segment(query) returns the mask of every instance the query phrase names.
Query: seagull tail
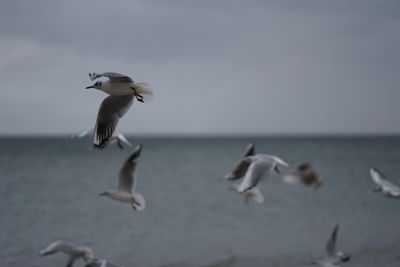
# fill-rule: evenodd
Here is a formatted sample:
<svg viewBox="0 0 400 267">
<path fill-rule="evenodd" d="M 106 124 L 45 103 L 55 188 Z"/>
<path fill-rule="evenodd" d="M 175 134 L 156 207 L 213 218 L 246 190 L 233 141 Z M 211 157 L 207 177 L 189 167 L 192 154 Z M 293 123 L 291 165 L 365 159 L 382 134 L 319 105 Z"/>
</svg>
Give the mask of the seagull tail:
<svg viewBox="0 0 400 267">
<path fill-rule="evenodd" d="M 139 210 L 144 210 L 146 206 L 146 203 L 144 197 L 142 195 L 138 193 L 134 193 L 135 203 L 133 203 L 135 210 L 141 211 Z"/>
<path fill-rule="evenodd" d="M 137 83 L 135 83 L 133 87 L 138 93 L 139 94 L 143 97 L 143 100 L 146 104 L 146 102 L 150 102 L 154 97 L 154 96 L 153 92 L 151 88 L 148 84 L 141 82 Z"/>
</svg>

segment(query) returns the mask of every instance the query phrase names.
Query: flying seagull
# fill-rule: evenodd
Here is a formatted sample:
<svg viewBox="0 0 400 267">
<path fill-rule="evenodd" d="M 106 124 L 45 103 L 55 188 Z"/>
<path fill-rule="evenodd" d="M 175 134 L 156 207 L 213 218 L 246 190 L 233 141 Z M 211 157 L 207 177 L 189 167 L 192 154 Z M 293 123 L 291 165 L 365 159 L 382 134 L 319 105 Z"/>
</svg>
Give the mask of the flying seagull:
<svg viewBox="0 0 400 267">
<path fill-rule="evenodd" d="M 114 132 L 108 141 L 107 140 L 101 148 L 104 148 L 116 143 L 120 149 L 123 149 L 124 148 L 123 144 L 127 145 L 128 147 L 132 147 L 132 145 L 126 138 L 123 134 L 115 131 Z M 88 136 L 93 135 L 94 131 L 94 129 L 90 129 L 92 130 L 87 130 L 81 133 L 74 135 L 71 136 L 71 138 L 82 138 Z"/>
<path fill-rule="evenodd" d="M 93 140 L 95 147 L 102 147 L 112 136 L 119 121 L 128 110 L 132 104 L 135 98 L 142 103 L 150 101 L 153 95 L 152 91 L 148 85 L 144 83 L 136 83 L 128 76 L 122 74 L 110 72 L 100 74 L 96 73 L 90 73 L 89 76 L 92 81 L 101 77 L 105 77 L 109 79 L 108 81 L 97 81 L 91 86 L 86 87 L 86 89 L 92 89 L 90 88 L 98 89 L 110 95 L 104 99 L 100 106 L 94 131 Z"/>
<path fill-rule="evenodd" d="M 377 186 L 374 190 L 375 191 L 382 191 L 383 194 L 388 197 L 399 198 L 400 198 L 400 187 L 396 184 L 395 183 L 388 180 L 386 178 L 382 172 L 375 168 L 371 168 L 370 170 L 370 174 L 374 182 L 375 182 Z"/>
<path fill-rule="evenodd" d="M 283 181 L 289 184 L 297 184 L 302 183 L 305 185 L 314 187 L 314 189 L 318 189 L 322 184 L 322 181 L 318 174 L 312 166 L 308 163 L 303 163 L 298 166 L 296 172 L 292 174 L 286 174 L 282 176 Z"/>
<path fill-rule="evenodd" d="M 337 241 L 337 238 L 339 227 L 338 223 L 334 228 L 329 239 L 326 244 L 325 251 L 326 249 L 326 255 L 324 259 L 322 260 L 316 260 L 315 263 L 316 263 L 320 266 L 324 267 L 333 266 L 340 266 L 340 264 L 347 262 L 352 258 L 349 254 L 342 252 L 338 250 L 336 245 Z"/>
<path fill-rule="evenodd" d="M 125 161 L 119 173 L 119 182 L 118 187 L 116 191 L 108 190 L 99 194 L 102 196 L 106 196 L 112 199 L 122 202 L 131 204 L 132 208 L 135 210 L 143 210 L 145 207 L 145 201 L 142 195 L 135 192 L 136 174 L 136 167 L 140 153 L 141 155 L 142 145 L 137 145 L 134 150 L 130 157 Z"/>
<path fill-rule="evenodd" d="M 225 176 L 226 179 L 232 181 L 240 179 L 244 176 L 250 164 L 246 161 L 241 160 L 235 167 L 232 172 L 231 172 Z M 255 155 L 255 147 L 253 143 L 249 143 L 246 148 L 245 148 L 243 157 L 242 159 L 246 157 Z"/>
<path fill-rule="evenodd" d="M 264 178 L 270 175 L 274 170 L 278 173 L 280 173 L 278 166 L 280 165 L 282 166 L 289 167 L 288 164 L 278 157 L 271 155 L 259 154 L 255 154 L 257 155 L 245 157 L 242 161 L 244 161 L 249 164 L 245 175 L 241 183 L 238 188 L 238 192 L 244 192 L 253 188 L 257 186 L 260 181 Z"/>
<path fill-rule="evenodd" d="M 73 244 L 62 241 L 55 241 L 46 247 L 46 248 L 39 252 L 40 257 L 41 256 L 46 256 L 54 254 L 61 252 L 66 254 L 69 255 L 69 259 L 67 263 L 66 267 L 72 267 L 74 263 L 78 258 L 83 258 L 84 262 L 88 261 L 93 258 L 93 254 L 92 250 L 88 247 L 82 247 L 73 245 Z"/>
</svg>

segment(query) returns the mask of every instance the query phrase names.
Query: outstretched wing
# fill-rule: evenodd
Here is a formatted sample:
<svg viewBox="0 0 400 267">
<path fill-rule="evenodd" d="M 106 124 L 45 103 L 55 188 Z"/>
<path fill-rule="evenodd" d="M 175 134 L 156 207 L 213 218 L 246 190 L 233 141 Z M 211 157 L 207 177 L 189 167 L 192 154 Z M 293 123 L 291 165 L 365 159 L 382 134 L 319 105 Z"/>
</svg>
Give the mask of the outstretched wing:
<svg viewBox="0 0 400 267">
<path fill-rule="evenodd" d="M 249 143 L 245 149 L 244 152 L 244 157 L 243 155 L 244 159 L 246 157 L 255 155 L 255 147 L 253 143 Z"/>
<path fill-rule="evenodd" d="M 141 153 L 142 145 L 137 145 L 139 146 L 136 146 L 133 152 L 130 156 L 125 162 L 122 167 L 119 174 L 119 178 L 118 191 L 121 191 L 131 193 L 134 188 L 135 184 L 135 175 L 136 167 L 138 160 L 139 157 Z"/>
<path fill-rule="evenodd" d="M 100 106 L 98 113 L 96 124 L 94 131 L 93 140 L 95 147 L 103 147 L 106 142 L 111 138 L 120 118 L 124 115 L 133 103 L 134 95 L 124 95 L 122 96 L 109 96 L 104 99 Z"/>
<path fill-rule="evenodd" d="M 339 228 L 339 227 L 338 223 L 333 230 L 329 239 L 328 240 L 326 244 L 326 252 L 328 256 L 332 257 L 336 257 L 337 251 L 336 245 L 338 232 Z"/>
<path fill-rule="evenodd" d="M 39 252 L 39 255 L 44 256 L 51 255 L 60 252 L 65 253 L 71 255 L 76 255 L 80 253 L 80 251 L 78 247 L 70 243 L 69 243 L 62 241 L 55 241 L 46 247 L 46 248 Z"/>
</svg>

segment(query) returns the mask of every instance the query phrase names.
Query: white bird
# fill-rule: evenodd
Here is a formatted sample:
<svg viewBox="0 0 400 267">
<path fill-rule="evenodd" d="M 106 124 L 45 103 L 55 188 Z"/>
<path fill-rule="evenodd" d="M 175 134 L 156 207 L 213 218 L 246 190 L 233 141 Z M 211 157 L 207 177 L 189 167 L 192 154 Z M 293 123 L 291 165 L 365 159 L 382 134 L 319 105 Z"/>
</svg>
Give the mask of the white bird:
<svg viewBox="0 0 400 267">
<path fill-rule="evenodd" d="M 128 145 L 126 146 L 132 147 L 132 145 L 126 138 L 123 134 L 118 132 L 114 131 L 112 135 L 108 141 L 106 141 L 102 147 L 96 147 L 99 148 L 104 148 L 116 143 L 120 149 L 123 149 L 124 148 L 123 144 Z M 94 131 L 94 129 L 90 129 L 92 130 L 87 130 L 79 134 L 73 135 L 72 134 L 71 138 L 82 138 L 84 137 L 93 135 Z"/>
<path fill-rule="evenodd" d="M 335 266 L 339 266 L 339 265 L 348 261 L 352 258 L 349 254 L 338 250 L 336 245 L 337 241 L 337 238 L 339 227 L 338 223 L 333 230 L 329 239 L 326 244 L 326 255 L 324 259 L 322 260 L 317 260 L 314 262 L 323 267 Z"/>
<path fill-rule="evenodd" d="M 400 198 L 400 187 L 396 184 L 395 183 L 388 180 L 386 178 L 383 173 L 378 170 L 374 168 L 370 168 L 370 174 L 373 180 L 377 185 L 377 187 L 373 190 L 376 191 L 382 191 L 383 194 L 388 197 L 399 198 Z"/>
<path fill-rule="evenodd" d="M 298 166 L 296 172 L 291 174 L 286 174 L 282 175 L 282 180 L 287 183 L 290 184 L 299 184 L 301 183 L 308 186 L 313 186 L 315 190 L 316 189 L 317 189 L 322 185 L 322 181 L 318 174 L 311 165 L 312 164 L 307 163 L 303 163 Z"/>
<path fill-rule="evenodd" d="M 98 81 L 91 86 L 86 87 L 86 89 L 94 88 L 102 91 L 110 95 L 104 99 L 100 106 L 97 117 L 93 138 L 94 146 L 99 147 L 103 146 L 112 136 L 119 121 L 131 106 L 135 97 L 140 102 L 147 102 L 151 100 L 153 93 L 149 86 L 144 83 L 136 83 L 128 76 L 121 74 L 110 72 L 100 74 L 94 73 L 89 74 L 90 79 L 94 80 L 100 77 L 106 77 L 110 79 L 107 81 Z"/>
<path fill-rule="evenodd" d="M 66 267 L 72 267 L 74 263 L 78 258 L 82 258 L 85 262 L 88 261 L 93 258 L 93 254 L 92 250 L 88 247 L 75 246 L 73 244 L 62 241 L 55 241 L 46 247 L 46 248 L 39 252 L 40 257 L 41 256 L 46 256 L 54 254 L 61 252 L 66 254 L 69 255 L 69 259 L 67 263 Z"/>
<path fill-rule="evenodd" d="M 229 173 L 224 177 L 228 180 L 232 181 L 240 179 L 244 176 L 250 164 L 246 161 L 241 160 L 235 167 L 232 172 Z M 242 159 L 246 157 L 255 155 L 255 147 L 253 143 L 249 143 L 245 149 L 244 152 Z"/>
<path fill-rule="evenodd" d="M 278 157 L 271 155 L 259 154 L 255 154 L 257 155 L 247 157 L 242 160 L 250 164 L 247 170 L 244 178 L 238 188 L 238 192 L 244 192 L 257 186 L 260 181 L 264 178 L 270 175 L 274 169 L 278 173 L 280 173 L 278 166 L 281 165 L 289 168 L 289 164 L 288 164 Z"/>
<path fill-rule="evenodd" d="M 134 150 L 130 157 L 126 160 L 119 172 L 119 182 L 118 187 L 116 191 L 108 190 L 99 194 L 102 196 L 106 196 L 112 199 L 122 202 L 131 204 L 134 210 L 143 210 L 145 207 L 145 201 L 142 195 L 135 192 L 135 183 L 137 183 L 136 172 L 136 167 L 139 157 L 141 153 L 142 145 L 137 145 Z"/>
</svg>

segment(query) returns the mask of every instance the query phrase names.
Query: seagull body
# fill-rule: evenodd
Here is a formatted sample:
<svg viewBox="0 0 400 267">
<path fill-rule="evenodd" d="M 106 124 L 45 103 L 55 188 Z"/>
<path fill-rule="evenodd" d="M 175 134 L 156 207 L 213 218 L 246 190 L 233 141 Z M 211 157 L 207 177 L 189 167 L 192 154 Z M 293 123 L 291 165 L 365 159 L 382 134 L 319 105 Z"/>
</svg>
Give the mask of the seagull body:
<svg viewBox="0 0 400 267">
<path fill-rule="evenodd" d="M 315 261 L 318 265 L 323 267 L 334 266 L 340 266 L 341 263 L 345 263 L 351 259 L 351 256 L 348 254 L 338 250 L 336 245 L 337 241 L 337 238 L 339 227 L 338 223 L 333 230 L 329 239 L 327 242 L 325 249 L 326 251 L 326 255 L 324 259 L 322 260 L 317 260 Z"/>
<path fill-rule="evenodd" d="M 109 78 L 109 81 L 98 81 L 91 86 L 86 87 L 86 89 L 92 89 L 90 88 L 98 89 L 110 95 L 104 99 L 100 106 L 94 131 L 93 137 L 94 147 L 102 147 L 112 136 L 118 123 L 118 122 L 129 109 L 135 98 L 142 103 L 150 101 L 153 95 L 152 91 L 148 85 L 144 83 L 136 83 L 128 76 L 121 74 L 110 72 L 99 74 L 90 72 L 89 76 L 92 81 L 101 77 Z"/>
<path fill-rule="evenodd" d="M 93 258 L 93 254 L 92 250 L 88 247 L 84 247 L 76 246 L 70 243 L 62 241 L 55 241 L 46 247 L 46 248 L 39 252 L 40 257 L 41 256 L 46 256 L 54 254 L 61 252 L 66 254 L 69 255 L 69 259 L 67 263 L 66 267 L 72 267 L 74 263 L 78 258 L 82 258 L 85 262 Z"/>
<path fill-rule="evenodd" d="M 238 192 L 244 192 L 248 190 L 257 186 L 260 181 L 271 174 L 274 170 L 278 173 L 280 172 L 278 168 L 279 164 L 283 166 L 288 167 L 289 165 L 281 159 L 275 156 L 271 155 L 259 154 L 255 154 L 257 155 L 247 157 L 242 160 L 250 164 L 242 181 L 238 188 Z"/>
<path fill-rule="evenodd" d="M 120 149 L 122 149 L 124 148 L 123 144 L 127 145 L 128 147 L 132 147 L 132 145 L 126 138 L 123 134 L 115 131 L 114 132 L 108 141 L 105 142 L 103 146 L 96 148 L 105 148 L 115 143 L 117 144 Z M 93 135 L 94 131 L 94 129 L 90 129 L 92 130 L 87 130 L 81 133 L 76 135 L 72 135 L 71 138 L 82 138 L 88 136 Z"/>
<path fill-rule="evenodd" d="M 121 169 L 119 173 L 119 182 L 118 187 L 116 191 L 108 190 L 100 194 L 102 196 L 106 196 L 112 199 L 117 201 L 131 204 L 131 205 L 134 210 L 143 210 L 145 207 L 145 201 L 142 195 L 134 191 L 135 187 L 136 165 L 141 152 L 142 147 L 139 144 L 134 150 L 130 157 L 126 160 Z"/>
<path fill-rule="evenodd" d="M 308 163 L 304 163 L 300 165 L 299 165 L 296 172 L 292 174 L 287 174 L 282 176 L 283 181 L 289 184 L 297 184 L 301 183 L 308 186 L 312 186 L 315 188 L 313 189 L 318 189 L 322 184 L 322 180 L 312 166 Z"/>
<path fill-rule="evenodd" d="M 370 170 L 370 174 L 373 180 L 377 185 L 377 187 L 373 190 L 376 191 L 382 191 L 383 194 L 388 197 L 396 198 L 400 198 L 400 187 L 396 184 L 395 183 L 388 180 L 386 178 L 383 173 L 378 170 L 379 169 L 371 168 Z"/>
</svg>

